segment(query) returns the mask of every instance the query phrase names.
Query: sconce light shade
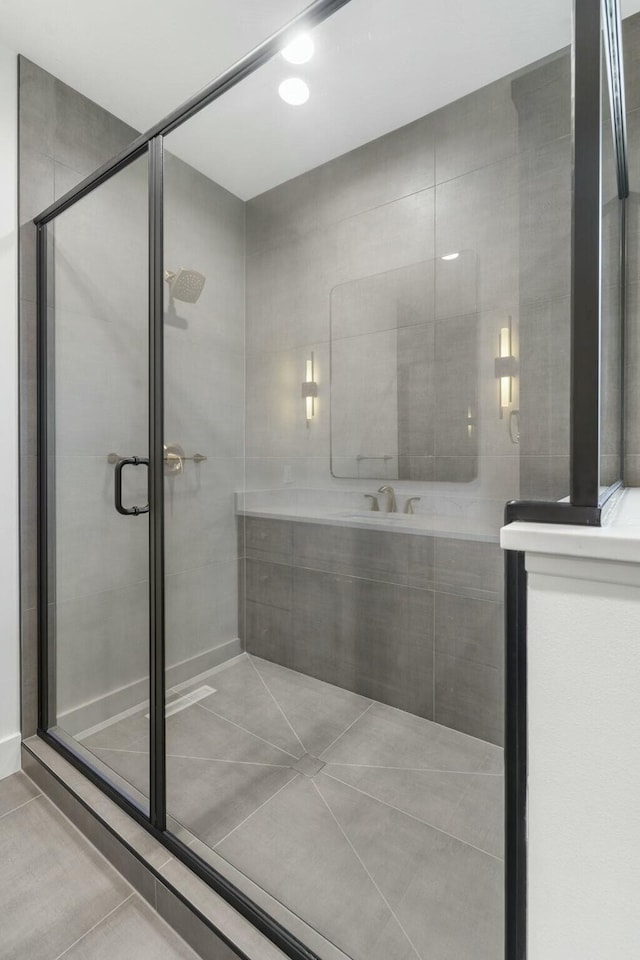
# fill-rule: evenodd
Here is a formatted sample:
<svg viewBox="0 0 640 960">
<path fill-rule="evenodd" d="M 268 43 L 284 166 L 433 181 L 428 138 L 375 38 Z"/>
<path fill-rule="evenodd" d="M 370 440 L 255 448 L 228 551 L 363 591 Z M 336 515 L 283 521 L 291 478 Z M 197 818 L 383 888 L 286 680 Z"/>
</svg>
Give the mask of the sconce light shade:
<svg viewBox="0 0 640 960">
<path fill-rule="evenodd" d="M 495 376 L 499 381 L 499 399 L 500 417 L 504 416 L 503 411 L 509 407 L 513 398 L 513 379 L 518 373 L 518 363 L 512 352 L 512 340 L 511 317 L 507 326 L 500 329 L 498 356 L 495 360 Z"/>
<path fill-rule="evenodd" d="M 305 402 L 305 416 L 308 428 L 312 419 L 315 414 L 315 400 L 318 394 L 318 389 L 317 384 L 314 379 L 314 356 L 311 352 L 311 357 L 306 361 L 305 380 L 302 384 L 302 396 Z"/>
</svg>

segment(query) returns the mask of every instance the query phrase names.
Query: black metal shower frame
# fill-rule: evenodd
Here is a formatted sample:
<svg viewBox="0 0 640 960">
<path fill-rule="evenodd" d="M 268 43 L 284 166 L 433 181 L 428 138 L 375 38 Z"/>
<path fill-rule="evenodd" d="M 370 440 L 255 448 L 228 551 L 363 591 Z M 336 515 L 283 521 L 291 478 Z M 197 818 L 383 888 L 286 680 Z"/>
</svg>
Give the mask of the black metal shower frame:
<svg viewBox="0 0 640 960">
<path fill-rule="evenodd" d="M 37 229 L 38 340 L 38 734 L 116 802 L 280 948 L 292 960 L 318 960 L 314 952 L 166 829 L 164 535 L 163 228 L 163 138 L 278 54 L 291 32 L 320 23 L 351 0 L 316 0 L 306 10 L 33 219 Z M 149 501 L 150 627 L 149 635 L 150 699 L 150 799 L 148 815 L 104 779 L 99 771 L 49 732 L 55 721 L 55 685 L 50 654 L 54 640 L 49 621 L 49 606 L 52 589 L 50 526 L 52 491 L 48 468 L 53 409 L 50 393 L 53 381 L 48 344 L 47 224 L 137 159 L 148 159 L 149 223 Z M 569 501 L 515 501 L 506 505 L 505 520 L 599 526 L 605 501 L 622 486 L 624 450 L 621 454 L 620 478 L 605 491 L 600 490 L 600 352 L 601 174 L 601 95 L 602 37 L 604 32 L 621 215 L 620 250 L 623 287 L 626 261 L 625 202 L 628 192 L 622 51 L 618 0 L 574 0 L 572 63 L 573 101 L 573 190 L 571 347 L 571 487 Z M 523 553 L 505 552 L 506 695 L 505 716 L 505 960 L 526 960 L 526 837 L 527 703 L 526 571 Z M 215 932 L 240 956 L 244 956 L 217 928 Z"/>
</svg>

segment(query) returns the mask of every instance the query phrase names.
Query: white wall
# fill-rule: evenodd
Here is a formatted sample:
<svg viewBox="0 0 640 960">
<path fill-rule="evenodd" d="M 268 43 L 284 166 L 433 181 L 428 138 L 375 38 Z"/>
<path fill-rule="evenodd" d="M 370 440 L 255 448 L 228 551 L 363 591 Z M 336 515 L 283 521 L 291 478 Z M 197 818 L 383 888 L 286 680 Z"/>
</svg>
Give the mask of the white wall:
<svg viewBox="0 0 640 960">
<path fill-rule="evenodd" d="M 0 283 L 2 310 L 0 318 L 0 613 L 2 624 L 0 635 L 0 778 L 15 772 L 20 766 L 18 562 L 18 407 L 17 303 L 17 68 L 16 55 L 0 44 Z"/>
<path fill-rule="evenodd" d="M 528 894 L 529 960 L 602 960 L 640 956 L 640 564 L 528 554 L 529 740 L 529 889 Z"/>
</svg>

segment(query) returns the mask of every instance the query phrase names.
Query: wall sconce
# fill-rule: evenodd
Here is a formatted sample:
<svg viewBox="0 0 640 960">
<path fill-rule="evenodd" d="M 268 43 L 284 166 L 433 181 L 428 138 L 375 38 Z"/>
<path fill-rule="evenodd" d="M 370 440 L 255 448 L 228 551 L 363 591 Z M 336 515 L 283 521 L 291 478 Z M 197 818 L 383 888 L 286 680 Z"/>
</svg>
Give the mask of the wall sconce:
<svg viewBox="0 0 640 960">
<path fill-rule="evenodd" d="M 498 355 L 495 360 L 495 375 L 499 382 L 499 402 L 500 418 L 504 416 L 504 410 L 509 407 L 513 399 L 513 378 L 517 375 L 518 369 L 517 361 L 512 352 L 512 326 L 511 317 L 509 317 L 508 326 L 501 328 L 499 336 Z"/>
<path fill-rule="evenodd" d="M 305 380 L 302 384 L 302 396 L 305 402 L 305 413 L 307 428 L 310 424 L 310 421 L 315 414 L 315 399 L 318 394 L 318 386 L 314 379 L 314 355 L 312 351 L 310 359 L 306 360 Z"/>
</svg>

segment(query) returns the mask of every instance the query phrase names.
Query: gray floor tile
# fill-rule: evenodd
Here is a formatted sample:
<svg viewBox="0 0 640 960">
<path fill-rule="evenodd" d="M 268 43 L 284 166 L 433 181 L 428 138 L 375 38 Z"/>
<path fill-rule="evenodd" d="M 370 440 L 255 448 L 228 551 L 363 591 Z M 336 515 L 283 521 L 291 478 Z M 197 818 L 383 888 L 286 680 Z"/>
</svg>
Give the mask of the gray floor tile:
<svg viewBox="0 0 640 960">
<path fill-rule="evenodd" d="M 253 762 L 214 761 L 207 759 L 176 757 L 167 757 L 167 809 L 169 816 L 206 844 L 214 846 L 287 783 L 298 775 L 289 767 L 274 766 Z M 98 755 L 111 766 L 117 766 L 120 774 L 131 783 L 141 776 L 140 769 L 148 763 L 148 754 L 123 753 L 113 754 L 109 751 L 99 750 Z"/>
<path fill-rule="evenodd" d="M 346 955 L 317 931 L 302 920 L 285 905 L 270 894 L 213 850 L 195 838 L 186 841 L 196 855 L 200 857 L 233 883 L 235 887 L 245 893 L 254 903 L 261 907 L 273 918 L 292 933 L 323 960 L 351 960 Z M 184 884 L 186 867 L 173 859 L 160 870 L 162 876 L 175 884 L 176 878 L 181 878 Z M 197 906 L 204 905 L 202 898 L 203 883 L 193 876 L 188 881 L 189 895 L 196 897 L 191 901 Z M 196 888 L 200 888 L 200 897 L 196 892 Z"/>
<path fill-rule="evenodd" d="M 326 765 L 324 773 L 463 841 L 497 857 L 502 857 L 504 826 L 503 798 L 504 788 L 502 777 L 496 775 Z"/>
<path fill-rule="evenodd" d="M 215 673 L 207 683 L 216 689 L 216 693 L 200 702 L 201 706 L 212 710 L 223 717 L 236 723 L 296 757 L 300 756 L 304 750 L 250 659 L 246 657 Z"/>
<path fill-rule="evenodd" d="M 373 882 L 354 853 L 311 781 L 301 777 L 289 785 L 217 848 L 219 853 L 355 960 L 409 960 L 414 954 Z"/>
<path fill-rule="evenodd" d="M 138 896 L 134 896 L 118 908 L 70 949 L 64 956 L 65 960 L 124 960 L 129 957 L 138 960 L 197 960 L 197 955 Z"/>
<path fill-rule="evenodd" d="M 252 661 L 304 746 L 307 752 L 317 757 L 359 717 L 372 701 L 345 690 L 252 656 Z"/>
<path fill-rule="evenodd" d="M 2 818 L 0 824 L 0 924 L 2 930 L 2 955 L 5 960 L 52 960 L 127 898 L 132 889 L 56 810 L 45 798 L 40 797 Z"/>
<path fill-rule="evenodd" d="M 483 742 L 440 725 L 376 702 L 322 757 L 327 763 L 345 764 L 469 772 L 476 772 L 487 755 L 487 745 Z"/>
<path fill-rule="evenodd" d="M 6 814 L 40 794 L 39 790 L 33 782 L 20 771 L 10 776 L 0 780 L 0 817 Z"/>
<path fill-rule="evenodd" d="M 169 814 L 211 847 L 217 844 L 286 784 L 298 776 L 292 769 L 240 763 L 214 763 L 204 761 L 167 758 L 167 804 Z"/>
<path fill-rule="evenodd" d="M 149 720 L 145 718 L 145 713 L 148 713 L 148 706 L 133 715 L 117 721 L 88 736 L 81 737 L 79 741 L 83 746 L 92 751 L 96 748 L 123 749 L 130 749 L 135 745 L 144 744 L 143 749 L 148 749 L 149 725 Z"/>
<path fill-rule="evenodd" d="M 317 782 L 320 791 L 420 956 L 424 960 L 495 960 L 502 955 L 502 930 L 503 866 L 501 862 L 321 774 Z"/>
<path fill-rule="evenodd" d="M 201 757 L 234 761 L 248 761 L 277 764 L 288 764 L 292 759 L 292 755 L 281 748 L 272 745 L 260 735 L 241 729 L 238 725 L 211 712 L 210 708 L 199 703 L 167 718 L 166 726 L 167 746 L 167 753 L 178 756 Z M 298 756 L 304 751 L 299 747 L 297 753 L 293 757 Z"/>
</svg>

